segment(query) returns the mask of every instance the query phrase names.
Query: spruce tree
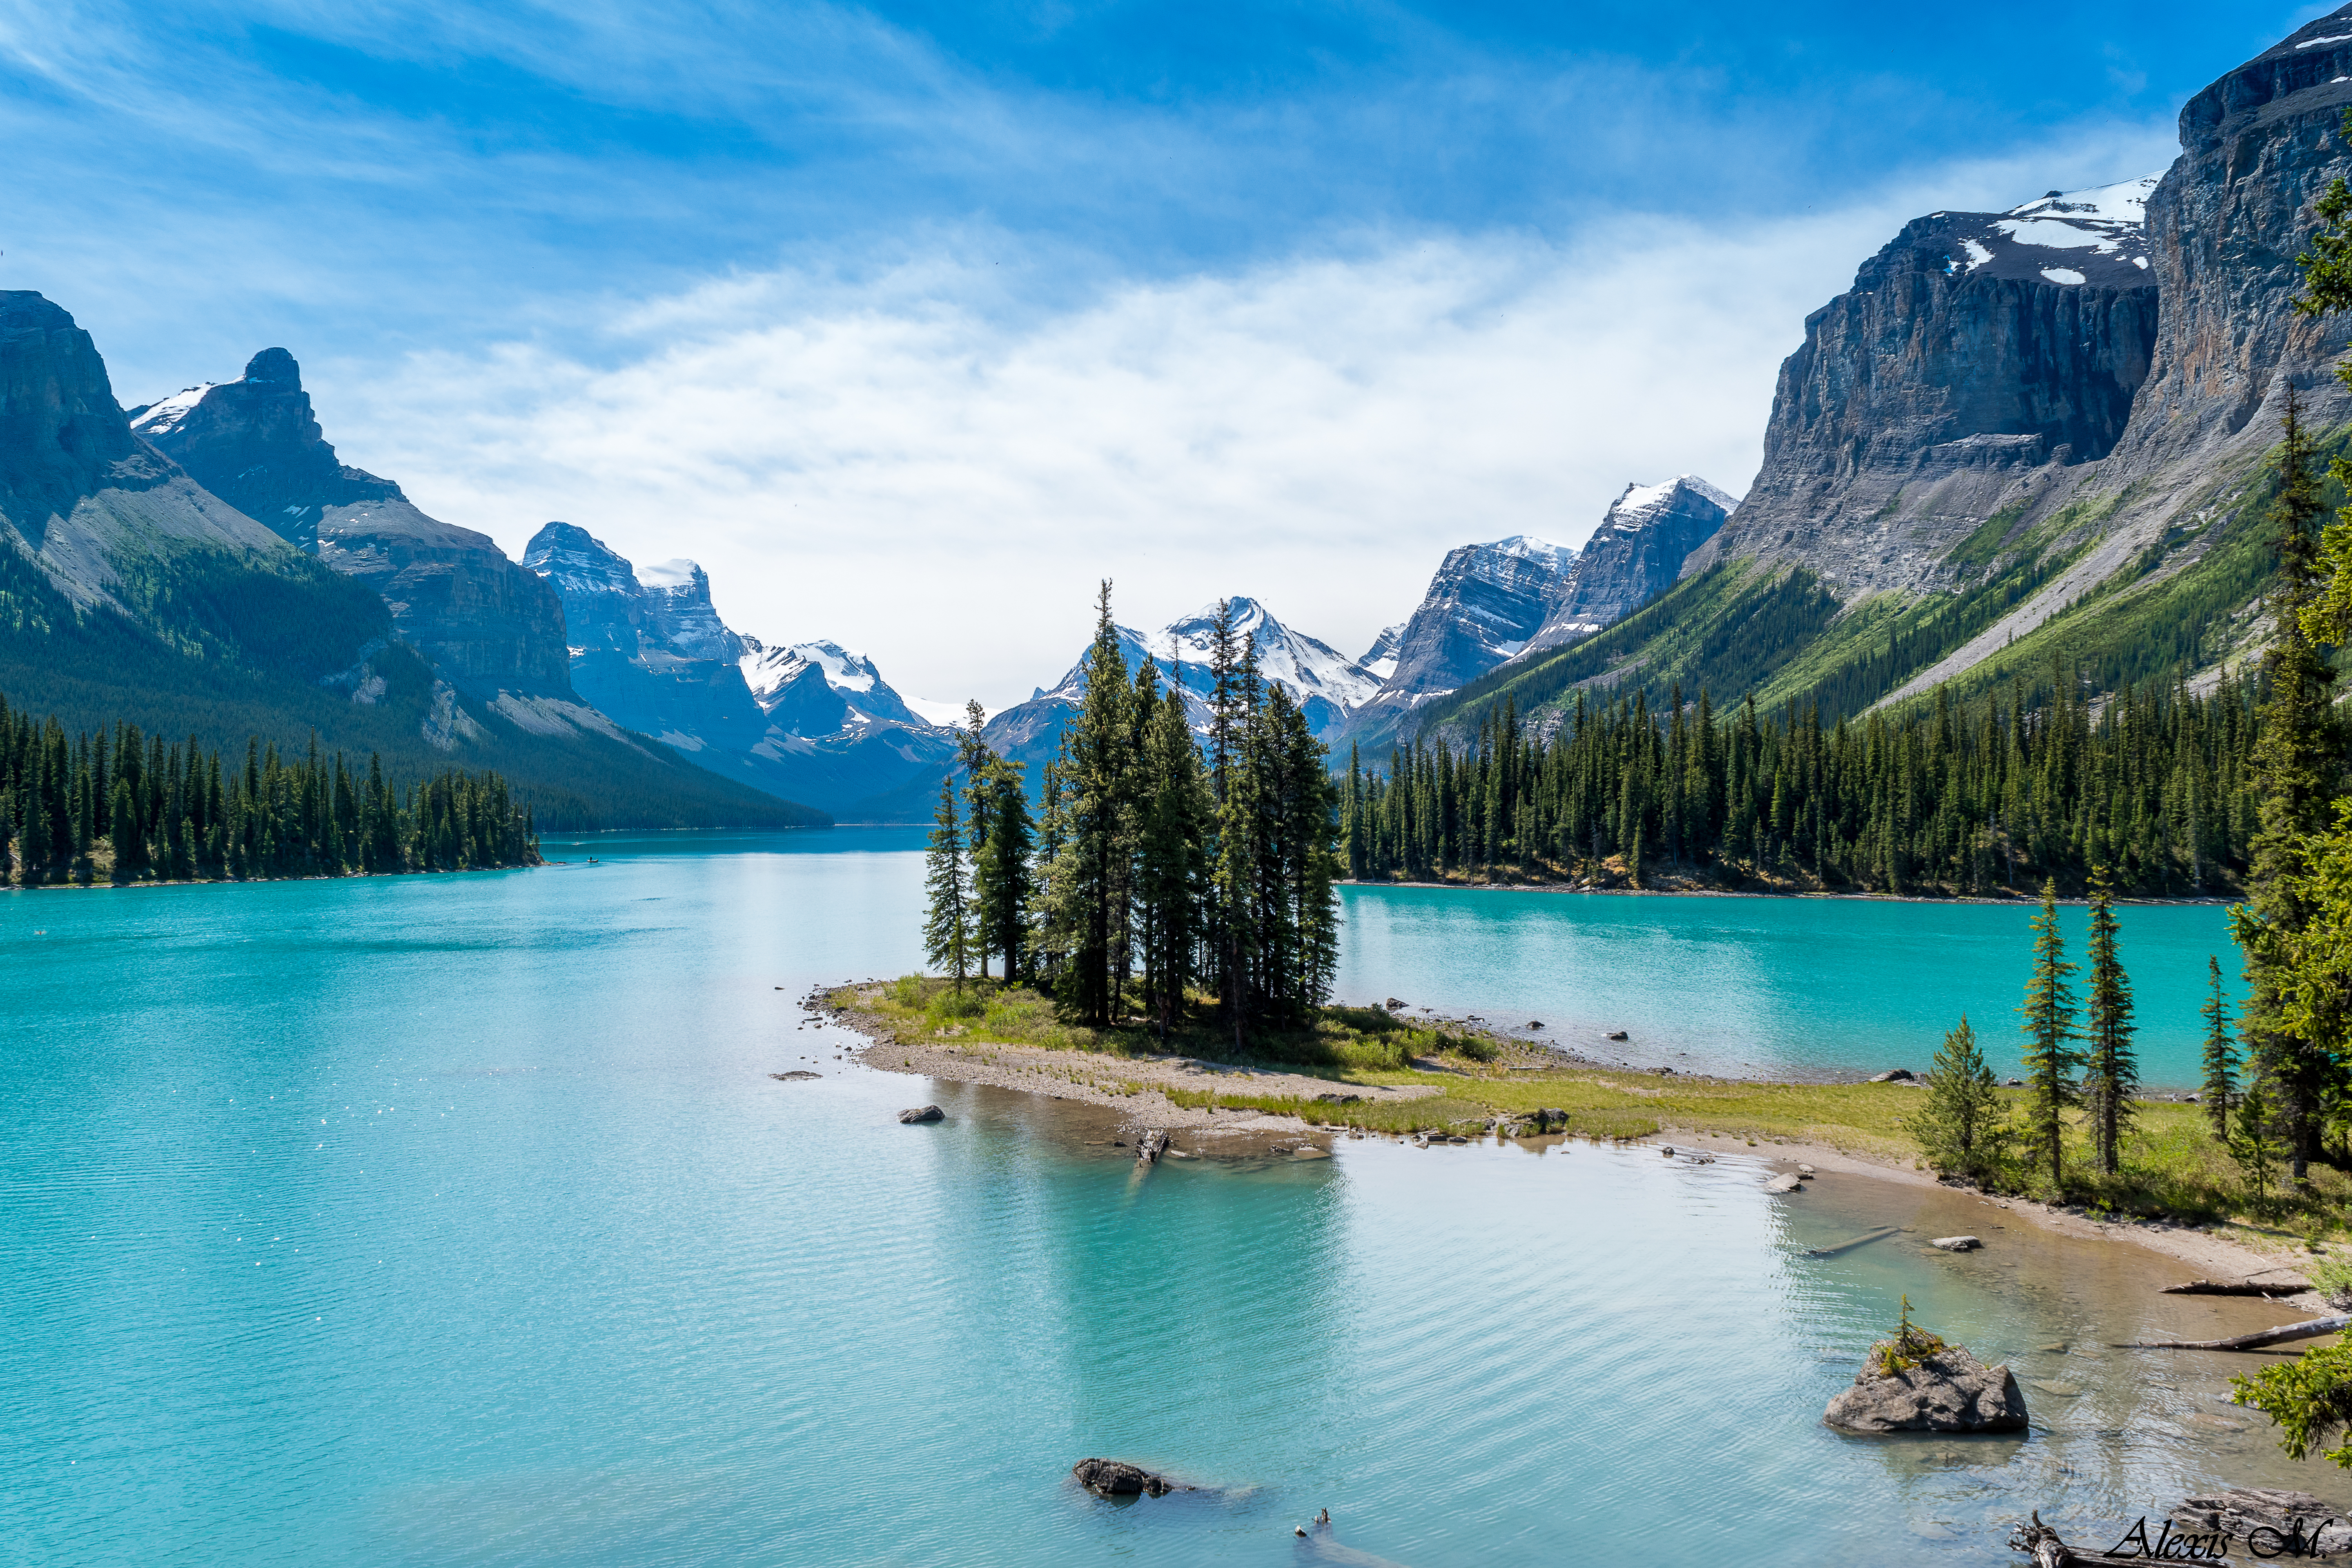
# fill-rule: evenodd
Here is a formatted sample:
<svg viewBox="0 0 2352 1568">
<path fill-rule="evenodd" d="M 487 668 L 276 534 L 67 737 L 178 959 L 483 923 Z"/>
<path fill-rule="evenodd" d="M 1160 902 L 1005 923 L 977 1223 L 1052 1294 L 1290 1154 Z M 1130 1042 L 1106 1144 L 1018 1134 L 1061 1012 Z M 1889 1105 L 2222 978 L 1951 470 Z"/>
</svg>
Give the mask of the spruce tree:
<svg viewBox="0 0 2352 1568">
<path fill-rule="evenodd" d="M 1927 1091 L 1919 1110 L 1905 1120 L 1905 1130 L 1918 1142 L 1928 1164 L 1938 1173 L 1958 1175 L 1983 1185 L 1997 1179 L 2005 1151 L 2014 1133 L 1994 1075 L 1982 1056 L 1965 1015 L 1957 1027 L 1948 1032 L 1927 1079 Z"/>
<path fill-rule="evenodd" d="M 975 839 L 973 882 L 978 944 L 982 953 L 982 979 L 986 979 L 985 954 L 992 948 L 1003 955 L 1004 980 L 1016 983 L 1029 973 L 1029 918 L 1034 892 L 1031 859 L 1034 847 L 1034 826 L 1027 804 L 1022 764 L 992 755 L 983 777 L 987 828 L 984 843 Z"/>
<path fill-rule="evenodd" d="M 926 954 L 930 963 L 945 967 L 958 993 L 962 992 L 969 965 L 971 923 L 965 845 L 952 782 L 942 780 L 938 811 L 926 858 L 927 919 L 925 928 Z"/>
<path fill-rule="evenodd" d="M 2203 1048 L 2203 1076 L 2200 1096 L 2207 1118 L 2217 1139 L 2228 1139 L 2231 1115 L 2236 1100 L 2238 1056 L 2232 1043 L 2230 1013 L 2222 994 L 2221 975 L 2217 956 L 2209 956 L 2210 995 L 2202 1012 L 2207 1029 Z"/>
<path fill-rule="evenodd" d="M 2256 1063 L 2238 1104 L 2226 1147 L 2247 1182 L 2251 1207 L 2257 1215 L 2266 1215 L 2272 1207 L 2271 1188 L 2288 1150 L 2281 1114 L 2261 1065 Z"/>
<path fill-rule="evenodd" d="M 967 700 L 965 729 L 958 736 L 959 762 L 966 772 L 965 804 L 976 898 L 981 898 L 982 865 L 991 832 L 991 818 L 996 786 L 992 769 L 997 755 L 984 739 L 985 711 L 976 699 Z M 979 977 L 984 984 L 988 979 L 992 925 L 983 915 L 975 922 L 974 940 Z"/>
<path fill-rule="evenodd" d="M 1213 806 L 1205 767 L 1189 728 L 1180 679 L 1173 681 L 1148 716 L 1143 745 L 1143 795 L 1138 837 L 1137 899 L 1143 949 L 1145 1002 L 1160 1037 L 1164 1040 L 1185 1007 L 1185 991 L 1197 976 L 1207 933 L 1207 848 L 1211 837 Z"/>
<path fill-rule="evenodd" d="M 2064 1111 L 2079 1103 L 2080 1096 L 2074 1076 L 2082 1062 L 2075 1047 L 2075 1006 L 2069 978 L 2077 968 L 2065 961 L 2057 912 L 2055 880 L 2045 880 L 2039 911 L 2031 923 L 2035 935 L 2033 969 L 2021 1012 L 2029 1044 L 2022 1057 L 2026 1074 L 2027 1122 L 2025 1135 L 2032 1165 L 2045 1172 L 2054 1194 L 2063 1194 L 2063 1142 Z"/>
<path fill-rule="evenodd" d="M 1134 731 L 1132 695 L 1117 626 L 1111 617 L 1109 580 L 1099 585 L 1097 635 L 1084 662 L 1084 695 L 1066 731 L 1070 763 L 1066 895 L 1074 920 L 1073 942 L 1062 984 L 1063 1002 L 1081 1023 L 1101 1028 L 1113 1023 L 1126 975 L 1129 937 Z"/>
<path fill-rule="evenodd" d="M 2088 932 L 2089 985 L 2083 1089 L 2093 1135 L 2095 1160 L 2100 1172 L 2112 1175 L 2119 1171 L 2121 1139 L 2133 1123 L 2132 1100 L 2138 1087 L 2130 985 L 2119 958 L 2112 887 L 2105 866 L 2095 866 L 2091 876 Z"/>
<path fill-rule="evenodd" d="M 2342 1081 L 2333 1043 L 2294 1030 L 2284 1015 L 2294 981 L 2291 956 L 2302 944 L 2315 910 L 2300 892 L 2338 779 L 2328 687 L 2335 673 L 2305 629 L 2303 613 L 2314 600 L 2319 573 L 2312 525 L 2322 509 L 2308 434 L 2301 423 L 2299 400 L 2290 383 L 2285 401 L 2278 495 L 2272 508 L 2278 562 L 2268 602 L 2274 637 L 2263 658 L 2264 704 L 2254 759 L 2259 819 L 2244 902 L 2231 915 L 2243 951 L 2249 994 L 2241 1017 L 2241 1037 L 2275 1101 L 2279 1133 L 2288 1144 L 2290 1174 L 2300 1182 L 2317 1146 L 2322 1102 Z"/>
</svg>

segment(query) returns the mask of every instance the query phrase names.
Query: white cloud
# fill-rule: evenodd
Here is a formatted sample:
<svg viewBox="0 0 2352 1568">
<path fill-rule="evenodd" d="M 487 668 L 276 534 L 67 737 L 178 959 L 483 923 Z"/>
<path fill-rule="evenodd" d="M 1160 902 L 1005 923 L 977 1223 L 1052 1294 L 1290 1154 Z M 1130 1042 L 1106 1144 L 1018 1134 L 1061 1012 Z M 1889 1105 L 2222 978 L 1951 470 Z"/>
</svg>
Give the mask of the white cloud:
<svg viewBox="0 0 2352 1568">
<path fill-rule="evenodd" d="M 1409 610 L 1446 548 L 1523 531 L 1579 542 L 1624 484 L 1691 470 L 1738 492 L 1754 475 L 1778 362 L 1801 341 L 1801 321 L 1909 216 L 1939 206 L 2004 207 L 2042 187 L 2139 172 L 2113 143 L 2071 158 L 1948 171 L 1933 184 L 1824 214 L 1729 229 L 1643 216 L 1594 221 L 1570 246 L 1510 236 L 1381 238 L 1228 275 L 1117 286 L 1057 310 L 1013 308 L 988 243 L 948 240 L 856 278 L 800 270 L 732 276 L 686 294 L 612 308 L 593 361 L 530 342 L 410 358 L 389 374 L 344 363 L 309 367 L 323 422 L 350 461 L 397 477 L 427 511 L 492 533 L 512 554 L 550 517 L 580 524 L 639 562 L 688 554 L 705 563 L 729 623 L 772 641 L 832 637 L 872 653 L 899 689 L 1002 706 L 1060 673 L 1087 633 L 1095 579 L 1114 577 L 1120 619 L 1155 626 L 1223 593 L 1259 596 L 1286 621 L 1353 654 Z"/>
</svg>

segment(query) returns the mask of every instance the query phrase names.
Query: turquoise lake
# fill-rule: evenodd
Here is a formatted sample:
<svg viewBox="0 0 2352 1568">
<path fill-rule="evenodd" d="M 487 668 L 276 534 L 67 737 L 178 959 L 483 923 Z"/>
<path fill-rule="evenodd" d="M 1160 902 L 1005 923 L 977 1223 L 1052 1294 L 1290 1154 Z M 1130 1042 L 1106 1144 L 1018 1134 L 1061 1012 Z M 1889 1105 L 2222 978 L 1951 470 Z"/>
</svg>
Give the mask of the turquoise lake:
<svg viewBox="0 0 2352 1568">
<path fill-rule="evenodd" d="M 1761 1150 L 1728 1149 L 1707 1165 L 1582 1142 L 1438 1149 L 1343 1140 L 1332 1160 L 1205 1159 L 1138 1173 L 1095 1109 L 864 1070 L 834 1059 L 845 1037 L 803 1023 L 809 986 L 912 968 L 921 868 L 911 832 L 551 841 L 562 867 L 470 876 L 6 895 L 0 903 L 7 981 L 0 1089 L 0 1562 L 10 1564 L 1395 1563 L 1986 1563 L 2028 1506 L 2093 1535 L 2218 1480 L 2342 1489 L 2324 1467 L 2291 1467 L 2221 1399 L 2220 1358 L 2100 1356 L 2097 1344 L 2154 1329 L 2225 1332 L 2273 1321 L 2261 1305 L 2154 1296 L 2168 1269 L 2136 1248 L 2063 1242 L 1964 1195 L 1826 1174 L 1800 1200 L 1765 1194 Z M 2025 914 L 2008 909 L 1355 890 L 1343 990 L 1579 1030 L 1628 1027 L 1627 1055 L 1680 1052 L 1822 1070 L 1923 1059 L 1951 1012 L 2012 1005 Z M 1928 1321 L 2030 1377 L 2026 1438 L 1877 1442 L 1839 1437 L 1818 1416 L 1907 1292 Z M 2169 1072 L 2221 913 L 2207 908 L 2126 911 L 2151 1064 Z M 1076 1491 L 1067 1467 L 1092 1453 L 1145 1461 L 1211 1489 L 1119 1508 Z M 1984 1252 L 1951 1257 L 1920 1244 L 1962 1226 L 1988 1236 Z M 1827 1258 L 1805 1251 L 1885 1225 L 1914 1230 Z M 949 1121 L 901 1128 L 891 1113 L 929 1099 Z M 810 1056 L 821 1082 L 769 1079 Z M 1331 1538 L 1291 1534 L 1326 1507 Z"/>
</svg>

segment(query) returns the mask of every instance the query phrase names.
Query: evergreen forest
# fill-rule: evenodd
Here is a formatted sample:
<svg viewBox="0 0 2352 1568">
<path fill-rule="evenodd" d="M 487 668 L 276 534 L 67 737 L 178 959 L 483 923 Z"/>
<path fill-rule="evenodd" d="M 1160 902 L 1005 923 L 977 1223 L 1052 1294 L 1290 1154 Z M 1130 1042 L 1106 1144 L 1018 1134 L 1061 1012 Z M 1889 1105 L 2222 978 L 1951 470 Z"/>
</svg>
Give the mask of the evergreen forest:
<svg viewBox="0 0 2352 1568">
<path fill-rule="evenodd" d="M 1359 879 L 1656 881 L 1660 877 L 1896 894 L 1990 896 L 2036 889 L 2046 878 L 2076 891 L 2104 865 L 2125 894 L 2173 897 L 2224 893 L 2240 885 L 2257 824 L 2252 761 L 2263 724 L 2256 681 L 2225 676 L 2210 693 L 2128 689 L 2101 703 L 2079 696 L 2075 681 L 2052 681 L 2058 699 L 2035 707 L 2024 684 L 1962 708 L 1939 696 L 1924 710 L 1823 723 L 1818 707 L 1759 716 L 1752 698 L 1721 716 L 1707 691 L 1655 714 L 1643 695 L 1589 702 L 1580 695 L 1569 719 L 1549 737 L 1524 727 L 1508 703 L 1486 716 L 1468 748 L 1408 742 L 1375 769 L 1350 754 L 1340 824 L 1349 875 Z"/>
<path fill-rule="evenodd" d="M 1229 607 L 1221 603 L 1213 642 L 1207 732 L 1197 739 L 1188 723 L 1183 690 L 1146 659 L 1130 679 L 1110 615 L 1109 584 L 1103 584 L 1080 707 L 1063 731 L 1059 754 L 1045 765 L 1038 814 L 1032 819 L 1020 766 L 995 754 L 982 740 L 976 704 L 962 752 L 963 788 L 944 783 L 929 856 L 926 949 L 961 994 L 968 975 L 1031 984 L 1050 992 L 1066 1016 L 1097 1027 L 1139 1017 L 1164 1037 L 1178 1026 L 1212 1017 L 1241 1054 L 1261 1032 L 1302 1026 L 1328 999 L 1338 957 L 1338 798 L 1326 750 L 1286 690 L 1262 679 L 1254 638 L 1235 637 Z"/>
<path fill-rule="evenodd" d="M 464 869 L 537 864 L 537 840 L 529 811 L 517 808 L 499 774 L 450 770 L 401 787 L 388 781 L 376 755 L 359 772 L 339 752 L 323 758 L 314 740 L 307 755 L 290 760 L 254 739 L 241 763 L 202 750 L 195 739 L 169 745 L 125 722 L 69 737 L 56 717 L 39 721 L 0 699 L 0 879 L 19 885 L 287 878 Z"/>
</svg>

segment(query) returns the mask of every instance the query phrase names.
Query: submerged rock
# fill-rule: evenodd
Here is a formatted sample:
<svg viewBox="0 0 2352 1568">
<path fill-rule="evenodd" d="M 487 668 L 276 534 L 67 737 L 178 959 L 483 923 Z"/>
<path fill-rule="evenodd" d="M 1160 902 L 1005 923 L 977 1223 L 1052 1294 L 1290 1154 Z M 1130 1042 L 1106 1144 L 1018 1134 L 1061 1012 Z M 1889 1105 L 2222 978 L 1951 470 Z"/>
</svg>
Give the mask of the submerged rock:
<svg viewBox="0 0 2352 1568">
<path fill-rule="evenodd" d="M 1130 1463 L 1090 1457 L 1075 1464 L 1071 1473 L 1082 1487 L 1100 1497 L 1110 1498 L 1146 1495 L 1159 1498 L 1173 1490 L 1191 1490 Z"/>
<path fill-rule="evenodd" d="M 1766 1184 L 1766 1191 L 1783 1194 L 1802 1191 L 1802 1178 L 1792 1172 L 1776 1176 Z"/>
<path fill-rule="evenodd" d="M 1878 1342 L 1853 1384 L 1830 1400 L 1823 1419 L 1833 1427 L 1855 1433 L 2021 1431 L 2027 1426 L 2027 1409 L 2016 1379 L 2004 1363 L 1985 1367 L 1963 1346 L 1947 1344 L 1935 1336 L 1913 1328 L 1906 1335 Z"/>
<path fill-rule="evenodd" d="M 786 1072 L 773 1073 L 768 1076 L 778 1081 L 795 1081 L 813 1080 L 820 1079 L 821 1075 L 815 1072 L 803 1069 L 797 1069 Z"/>
<path fill-rule="evenodd" d="M 944 1110 L 934 1103 L 919 1108 L 902 1110 L 898 1115 L 898 1121 L 903 1124 L 914 1124 L 938 1122 L 944 1120 Z"/>
<path fill-rule="evenodd" d="M 1952 1252 L 1961 1252 L 1977 1249 L 1982 1246 L 1980 1239 L 1973 1236 L 1953 1236 L 1933 1239 L 1929 1245 L 1940 1249 Z"/>
</svg>

